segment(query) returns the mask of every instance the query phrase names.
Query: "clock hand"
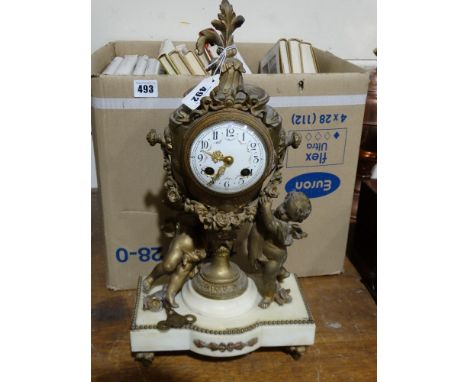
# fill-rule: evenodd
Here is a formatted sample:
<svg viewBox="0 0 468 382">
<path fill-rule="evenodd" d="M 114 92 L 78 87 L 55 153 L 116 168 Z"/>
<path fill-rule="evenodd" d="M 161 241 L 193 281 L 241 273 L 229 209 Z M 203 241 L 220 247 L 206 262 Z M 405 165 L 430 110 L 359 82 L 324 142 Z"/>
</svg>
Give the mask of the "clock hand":
<svg viewBox="0 0 468 382">
<path fill-rule="evenodd" d="M 216 163 L 219 161 L 223 161 L 224 159 L 224 155 L 218 150 L 211 153 L 205 150 L 202 150 L 202 152 L 203 152 L 210 156 L 213 162 Z"/>
<path fill-rule="evenodd" d="M 231 166 L 234 161 L 234 158 L 231 156 L 227 156 L 222 158 L 224 163 L 218 170 L 216 174 L 212 176 L 212 178 L 208 184 L 208 185 L 212 185 L 224 174 L 227 167 Z"/>
<path fill-rule="evenodd" d="M 212 176 L 212 178 L 208 184 L 209 185 L 213 185 L 224 173 L 226 169 L 227 165 L 225 164 L 218 169 L 218 170 L 216 174 Z"/>
</svg>

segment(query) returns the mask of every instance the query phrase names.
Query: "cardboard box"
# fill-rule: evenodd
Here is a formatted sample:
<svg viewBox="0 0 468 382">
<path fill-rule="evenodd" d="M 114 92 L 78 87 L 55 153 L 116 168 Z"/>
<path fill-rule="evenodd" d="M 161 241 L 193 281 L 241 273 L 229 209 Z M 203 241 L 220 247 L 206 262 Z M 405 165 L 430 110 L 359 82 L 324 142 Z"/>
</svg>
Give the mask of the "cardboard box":
<svg viewBox="0 0 468 382">
<path fill-rule="evenodd" d="M 161 149 L 148 146 L 145 135 L 153 127 L 162 133 L 168 122 L 169 115 L 179 106 L 184 93 L 199 82 L 203 77 L 158 75 L 152 76 L 99 76 L 115 55 L 135 54 L 156 56 L 160 42 L 117 42 L 107 44 L 92 55 L 92 126 L 100 193 L 102 201 L 108 267 L 107 286 L 113 289 L 127 289 L 136 287 L 138 276 L 148 274 L 160 258 L 168 242 L 159 229 L 169 211 L 160 198 L 163 178 Z M 311 199 L 313 213 L 302 225 L 309 237 L 295 242 L 289 250 L 287 268 L 299 276 L 323 275 L 340 273 L 343 268 L 361 133 L 368 83 L 368 74 L 359 68 L 327 52 L 315 49 L 320 74 L 253 74 L 244 76 L 244 82 L 263 87 L 271 97 L 269 105 L 275 107 L 283 119 L 283 129 L 301 132 L 304 141 L 298 150 L 289 150 L 283 171 L 284 187 L 276 204 L 283 200 L 286 190 L 297 189 L 307 193 Z M 273 44 L 257 44 L 237 43 L 238 48 L 252 70 L 257 72 L 259 61 Z M 151 79 L 157 81 L 158 98 L 134 98 L 134 80 Z M 236 247 L 236 258 L 241 262 L 246 248 L 241 238 Z M 186 43 L 192 49 L 195 43 Z"/>
</svg>

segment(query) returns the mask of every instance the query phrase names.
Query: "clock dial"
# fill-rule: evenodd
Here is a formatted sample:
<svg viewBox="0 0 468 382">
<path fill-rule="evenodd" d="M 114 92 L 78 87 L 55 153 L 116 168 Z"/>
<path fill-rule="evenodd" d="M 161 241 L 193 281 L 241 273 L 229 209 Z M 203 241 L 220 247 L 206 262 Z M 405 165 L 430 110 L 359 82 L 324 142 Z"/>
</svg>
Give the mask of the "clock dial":
<svg viewBox="0 0 468 382">
<path fill-rule="evenodd" d="M 237 193 L 249 188 L 262 178 L 265 172 L 267 161 L 267 153 L 263 139 L 251 126 L 242 122 L 232 121 L 225 121 L 208 126 L 196 136 L 190 148 L 190 168 L 197 181 L 210 190 L 221 193 L 230 194 Z"/>
</svg>

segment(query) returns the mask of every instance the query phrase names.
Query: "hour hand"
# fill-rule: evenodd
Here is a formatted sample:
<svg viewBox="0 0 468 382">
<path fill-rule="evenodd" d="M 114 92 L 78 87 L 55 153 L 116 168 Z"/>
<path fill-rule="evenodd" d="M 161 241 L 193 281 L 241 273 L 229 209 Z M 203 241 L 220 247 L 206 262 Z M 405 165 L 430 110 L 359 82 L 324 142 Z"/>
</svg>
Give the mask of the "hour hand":
<svg viewBox="0 0 468 382">
<path fill-rule="evenodd" d="M 208 152 L 209 151 L 202 150 L 205 154 L 209 155 L 214 163 L 217 163 L 218 161 L 222 161 L 224 160 L 224 156 L 221 151 L 217 150 L 212 153 Z"/>
</svg>

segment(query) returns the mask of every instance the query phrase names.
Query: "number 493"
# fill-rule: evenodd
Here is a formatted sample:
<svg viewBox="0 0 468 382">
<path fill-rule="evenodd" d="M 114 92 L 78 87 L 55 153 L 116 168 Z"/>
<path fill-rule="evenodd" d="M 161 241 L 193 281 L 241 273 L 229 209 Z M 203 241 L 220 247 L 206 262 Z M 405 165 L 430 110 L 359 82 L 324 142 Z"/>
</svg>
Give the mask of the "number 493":
<svg viewBox="0 0 468 382">
<path fill-rule="evenodd" d="M 152 85 L 148 85 L 144 84 L 146 85 L 139 85 L 137 89 L 139 93 L 143 93 L 146 94 L 150 93 L 154 93 L 154 86 Z"/>
</svg>

